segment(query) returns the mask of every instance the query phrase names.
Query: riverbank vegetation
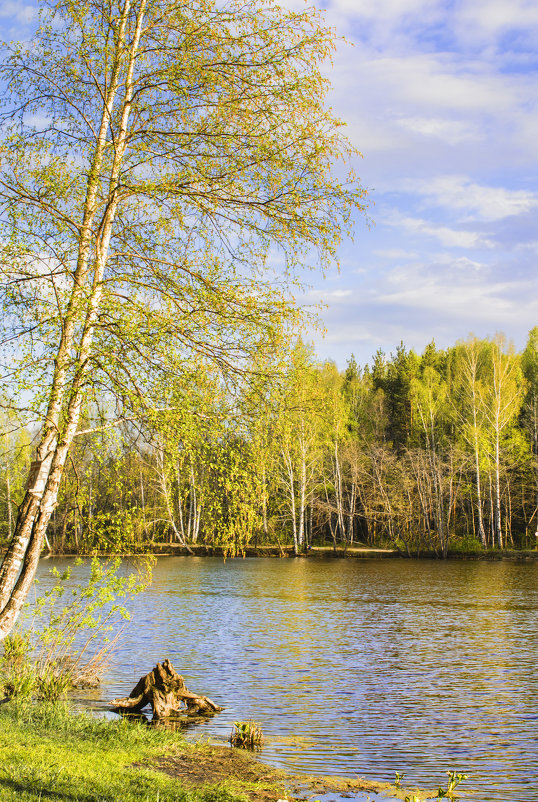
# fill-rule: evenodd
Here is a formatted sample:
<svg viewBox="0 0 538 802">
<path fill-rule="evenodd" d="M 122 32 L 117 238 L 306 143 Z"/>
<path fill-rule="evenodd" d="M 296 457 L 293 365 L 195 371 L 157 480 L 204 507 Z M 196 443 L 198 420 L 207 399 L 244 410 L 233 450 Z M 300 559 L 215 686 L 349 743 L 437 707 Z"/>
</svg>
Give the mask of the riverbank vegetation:
<svg viewBox="0 0 538 802">
<path fill-rule="evenodd" d="M 11 701 L 0 706 L 0 726 L 2 730 L 0 792 L 3 802 L 38 802 L 45 799 L 55 802 L 207 802 L 273 802 L 277 800 L 310 799 L 312 795 L 339 794 L 343 796 L 377 794 L 402 800 L 411 792 L 417 800 L 438 799 L 448 795 L 434 791 L 405 790 L 400 783 L 376 782 L 360 778 L 316 777 L 296 777 L 259 762 L 244 751 L 202 742 L 187 741 L 179 732 L 126 720 L 106 720 L 75 712 L 65 703 L 36 703 Z"/>
<path fill-rule="evenodd" d="M 237 771 L 216 772 L 219 760 L 206 745 L 189 743 L 180 735 L 169 730 L 121 720 L 114 722 L 74 713 L 64 704 L 41 704 L 8 702 L 0 707 L 0 724 L 2 728 L 0 787 L 1 798 L 7 802 L 33 802 L 45 798 L 52 801 L 81 800 L 88 802 L 199 802 L 264 802 L 268 799 L 277 799 L 280 791 L 284 791 L 282 780 L 278 781 L 277 773 L 265 766 L 255 775 L 247 770 L 248 759 L 236 756 Z M 189 781 L 188 772 L 182 778 L 180 768 L 182 763 L 206 766 L 206 776 L 195 784 Z M 161 771 L 158 767 L 168 761 L 170 767 L 176 764 L 176 771 Z"/>
<path fill-rule="evenodd" d="M 25 607 L 16 627 L 3 641 L 3 652 L 0 658 L 0 689 L 4 699 L 56 701 L 75 688 L 94 688 L 99 686 L 102 674 L 108 666 L 125 622 L 131 617 L 125 604 L 148 586 L 151 576 L 151 562 L 147 559 L 137 560 L 137 564 L 119 573 L 120 560 L 105 561 L 94 558 L 86 568 L 82 582 L 73 585 L 70 568 L 61 573 L 52 567 L 49 588 L 41 595 L 35 594 L 30 604 Z"/>
<path fill-rule="evenodd" d="M 313 545 L 345 549 L 360 545 L 395 548 L 406 554 L 434 553 L 442 557 L 451 552 L 479 554 L 487 549 L 534 549 L 537 524 L 538 453 L 538 329 L 531 331 L 525 351 L 517 354 L 501 335 L 487 340 L 472 337 L 444 350 L 431 344 L 419 355 L 401 344 L 391 356 L 378 352 L 370 364 L 359 368 L 352 356 L 342 372 L 332 362 L 318 363 L 312 350 L 298 341 L 281 371 L 252 366 L 248 383 L 225 385 L 207 363 L 201 362 L 187 387 L 181 379 L 168 385 L 166 410 L 77 438 L 47 535 L 47 545 L 54 554 L 162 550 L 173 544 L 235 552 L 265 545 L 302 552 Z M 31 435 L 25 429 L 6 442 L 0 500 L 4 541 L 10 539 L 9 509 L 21 498 L 25 459 L 29 460 Z M 105 405 L 86 409 L 86 428 L 94 430 L 99 414 L 105 422 Z"/>
</svg>

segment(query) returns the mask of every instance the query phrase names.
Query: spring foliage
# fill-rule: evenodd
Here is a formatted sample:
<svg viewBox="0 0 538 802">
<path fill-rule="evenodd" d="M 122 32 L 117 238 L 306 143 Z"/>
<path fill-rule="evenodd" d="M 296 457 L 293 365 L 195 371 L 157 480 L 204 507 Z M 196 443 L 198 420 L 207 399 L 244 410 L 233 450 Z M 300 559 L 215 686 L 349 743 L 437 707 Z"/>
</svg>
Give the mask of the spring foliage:
<svg viewBox="0 0 538 802">
<path fill-rule="evenodd" d="M 430 344 L 420 356 L 401 345 L 392 356 L 376 355 L 372 366 L 358 367 L 353 357 L 342 372 L 332 363 L 319 364 L 313 351 L 298 342 L 284 372 L 238 391 L 218 384 L 207 370 L 174 397 L 175 409 L 155 414 L 141 425 L 95 433 L 78 438 L 48 535 L 54 551 L 125 552 L 168 549 L 172 545 L 218 548 L 232 554 L 262 544 L 305 550 L 312 544 L 346 548 L 359 544 L 396 547 L 411 554 L 433 551 L 442 556 L 455 549 L 480 551 L 485 548 L 528 548 L 534 546 L 538 503 L 536 333 L 533 329 L 523 354 L 518 354 L 500 337 L 490 340 L 469 339 L 444 350 Z"/>
<path fill-rule="evenodd" d="M 166 388 L 179 373 L 186 386 L 201 361 L 211 365 L 224 381 L 244 374 L 249 361 L 274 358 L 297 314 L 291 291 L 302 265 L 327 267 L 356 207 L 363 209 L 364 190 L 349 178 L 332 170 L 337 161 L 354 153 L 324 103 L 327 88 L 319 67 L 333 50 L 333 37 L 315 10 L 289 11 L 263 0 L 164 0 L 42 0 L 40 22 L 32 41 L 5 46 L 0 75 L 8 89 L 0 150 L 0 255 L 3 353 L 0 389 L 6 397 L 22 399 L 26 417 L 41 426 L 26 490 L 0 574 L 0 637 L 9 632 L 28 593 L 74 439 L 80 434 L 81 415 L 88 404 L 113 407 L 117 420 L 152 415 L 167 399 Z"/>
</svg>

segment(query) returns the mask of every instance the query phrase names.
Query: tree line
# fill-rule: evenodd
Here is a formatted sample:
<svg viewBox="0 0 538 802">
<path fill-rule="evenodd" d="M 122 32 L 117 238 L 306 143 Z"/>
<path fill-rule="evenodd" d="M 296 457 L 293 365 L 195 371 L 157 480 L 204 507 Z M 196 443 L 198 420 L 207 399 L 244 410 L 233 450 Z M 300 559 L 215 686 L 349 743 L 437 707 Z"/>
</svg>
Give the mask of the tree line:
<svg viewBox="0 0 538 802">
<path fill-rule="evenodd" d="M 298 341 L 283 370 L 258 370 L 258 379 L 228 388 L 208 364 L 199 367 L 187 389 L 181 380 L 169 389 L 165 410 L 97 432 L 91 409 L 86 410 L 89 433 L 76 440 L 58 501 L 47 531 L 47 545 L 54 553 L 145 550 L 170 544 L 199 545 L 236 552 L 255 545 L 293 546 L 296 554 L 312 545 L 396 547 L 411 555 L 432 552 L 445 557 L 451 549 L 529 548 L 534 546 L 538 503 L 538 328 L 531 330 L 525 351 L 518 354 L 502 335 L 485 339 L 472 337 L 444 350 L 432 343 L 419 355 L 402 344 L 389 356 L 378 350 L 370 364 L 360 368 L 352 355 L 343 372 L 331 361 L 320 363 L 311 349 Z M 1 487 L 2 537 L 8 541 L 15 503 L 21 496 L 25 457 L 28 461 L 32 440 L 27 432 L 4 436 L 4 468 Z"/>
</svg>

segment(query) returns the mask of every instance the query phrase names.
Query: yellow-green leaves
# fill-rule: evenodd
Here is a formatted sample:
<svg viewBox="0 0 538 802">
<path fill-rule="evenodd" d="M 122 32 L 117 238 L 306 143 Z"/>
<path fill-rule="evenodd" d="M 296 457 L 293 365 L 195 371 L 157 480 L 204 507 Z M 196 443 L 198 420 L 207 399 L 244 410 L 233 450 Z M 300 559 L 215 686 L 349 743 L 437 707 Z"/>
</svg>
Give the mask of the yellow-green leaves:
<svg viewBox="0 0 538 802">
<path fill-rule="evenodd" d="M 282 332 L 299 316 L 290 289 L 304 262 L 327 266 L 354 207 L 363 208 L 364 190 L 331 171 L 336 160 L 354 153 L 324 103 L 326 87 L 319 67 L 334 45 L 332 35 L 312 8 L 293 13 L 261 0 L 188 0 L 91 0 L 42 0 L 43 18 L 32 42 L 5 50 L 0 75 L 8 88 L 0 173 L 0 261 L 3 266 L 3 327 L 9 353 L 1 379 L 15 396 L 25 392 L 24 405 L 42 424 L 35 460 L 43 469 L 38 493 L 29 487 L 14 532 L 14 545 L 0 574 L 0 632 L 8 632 L 31 582 L 48 521 L 56 505 L 67 460 L 85 406 L 114 400 L 116 418 L 142 418 L 158 405 L 174 365 L 200 362 L 212 365 L 221 380 L 246 374 L 253 359 L 273 359 Z M 11 596 L 16 581 L 21 592 Z"/>
</svg>

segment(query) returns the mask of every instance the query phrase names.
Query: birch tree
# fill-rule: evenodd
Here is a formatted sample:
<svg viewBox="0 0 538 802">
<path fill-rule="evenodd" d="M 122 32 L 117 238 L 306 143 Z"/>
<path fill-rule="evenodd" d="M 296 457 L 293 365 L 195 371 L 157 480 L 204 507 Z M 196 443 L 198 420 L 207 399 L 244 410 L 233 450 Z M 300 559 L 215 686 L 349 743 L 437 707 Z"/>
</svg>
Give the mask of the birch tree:
<svg viewBox="0 0 538 802">
<path fill-rule="evenodd" d="M 293 352 L 287 376 L 283 380 L 280 392 L 278 419 L 275 424 L 275 438 L 278 450 L 278 478 L 283 497 L 284 518 L 291 523 L 295 555 L 305 548 L 307 506 L 312 503 L 322 455 L 323 421 L 322 405 L 324 400 L 317 369 L 314 363 L 312 350 L 299 341 Z"/>
<path fill-rule="evenodd" d="M 529 333 L 527 344 L 522 356 L 522 369 L 527 385 L 524 407 L 524 421 L 531 444 L 533 459 L 534 489 L 534 510 L 538 512 L 538 327 L 533 327 Z M 535 526 L 535 537 L 538 538 L 538 514 Z"/>
<path fill-rule="evenodd" d="M 498 548 L 504 548 L 504 541 L 502 523 L 501 486 L 501 462 L 503 447 L 507 446 L 522 404 L 524 387 L 521 369 L 521 357 L 514 353 L 513 346 L 507 345 L 503 335 L 497 335 L 491 344 L 491 381 L 488 385 L 487 416 L 492 432 L 491 455 L 493 466 L 493 531 Z"/>
<path fill-rule="evenodd" d="M 457 405 L 459 422 L 459 432 L 465 444 L 472 449 L 476 499 L 476 509 L 479 539 L 483 547 L 488 547 L 484 523 L 483 502 L 483 485 L 482 474 L 486 444 L 487 418 L 484 400 L 485 389 L 482 377 L 484 370 L 484 363 L 487 358 L 487 343 L 471 336 L 467 341 L 458 345 L 456 349 L 456 373 L 459 396 Z"/>
<path fill-rule="evenodd" d="M 55 507 L 66 461 L 86 400 L 101 393 L 115 397 L 118 416 L 151 408 L 156 391 L 167 379 L 167 353 L 172 349 L 184 356 L 196 351 L 225 371 L 240 370 L 253 350 L 269 347 L 294 310 L 287 290 L 301 262 L 325 264 L 333 258 L 338 239 L 364 194 L 358 185 L 332 177 L 331 163 L 351 152 L 335 120 L 324 107 L 325 84 L 318 67 L 332 49 L 332 37 L 312 8 L 295 14 L 260 0 L 43 0 L 40 26 L 31 42 L 5 47 L 1 78 L 8 90 L 0 156 L 0 226 L 3 315 L 3 383 L 16 388 L 40 430 L 27 488 L 0 573 L 0 638 L 10 631 L 32 582 L 50 516 Z M 270 254 L 273 270 L 263 270 Z"/>
<path fill-rule="evenodd" d="M 326 362 L 319 372 L 319 381 L 323 389 L 323 402 L 320 406 L 324 421 L 324 449 L 325 457 L 323 471 L 323 482 L 331 533 L 334 533 L 334 545 L 338 536 L 345 545 L 352 542 L 357 490 L 353 461 L 350 451 L 352 419 L 349 400 L 344 391 L 344 379 L 333 362 Z M 332 522 L 333 513 L 335 517 L 335 527 Z"/>
<path fill-rule="evenodd" d="M 418 486 L 423 485 L 421 496 L 425 498 L 424 509 L 424 516 L 429 525 L 432 520 L 443 555 L 446 556 L 450 534 L 450 519 L 452 510 L 453 482 L 452 472 L 447 472 L 443 453 L 442 432 L 442 424 L 447 413 L 447 385 L 440 373 L 431 365 L 426 364 L 420 375 L 411 381 L 411 396 L 417 424 L 417 428 L 420 432 L 425 466 L 415 472 Z"/>
</svg>

